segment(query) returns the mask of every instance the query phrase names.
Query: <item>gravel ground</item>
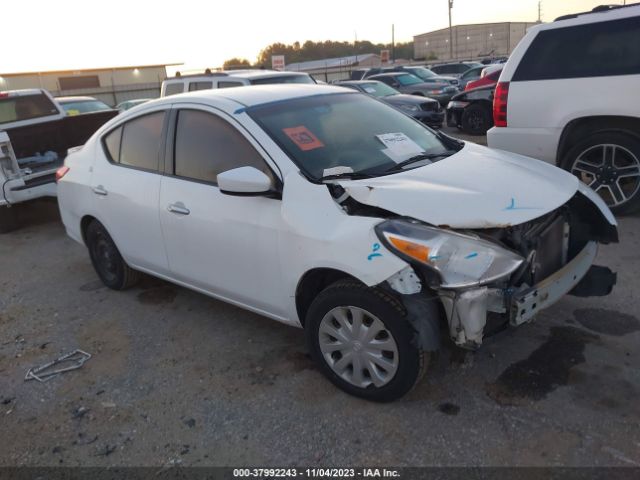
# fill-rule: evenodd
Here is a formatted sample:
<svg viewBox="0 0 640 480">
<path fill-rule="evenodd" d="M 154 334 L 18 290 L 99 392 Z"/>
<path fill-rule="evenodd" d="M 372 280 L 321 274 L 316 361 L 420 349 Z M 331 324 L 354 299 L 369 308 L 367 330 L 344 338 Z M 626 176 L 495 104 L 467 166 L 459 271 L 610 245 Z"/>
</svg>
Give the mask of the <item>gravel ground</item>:
<svg viewBox="0 0 640 480">
<path fill-rule="evenodd" d="M 373 404 L 344 395 L 321 376 L 307 356 L 301 331 L 150 277 L 137 287 L 125 292 L 110 291 L 98 281 L 84 248 L 66 237 L 54 202 L 40 201 L 27 206 L 27 226 L 0 239 L 0 427 L 3 434 L 0 465 L 80 466 L 355 465 L 423 466 L 430 465 L 636 466 L 640 464 L 640 375 L 638 269 L 640 262 L 640 216 L 621 219 L 621 244 L 601 248 L 598 261 L 618 271 L 618 285 L 611 296 L 592 299 L 566 297 L 531 323 L 488 339 L 481 350 L 471 354 L 448 348 L 433 359 L 428 376 L 403 400 L 390 404 Z M 23 380 L 27 370 L 80 347 L 94 356 L 81 368 L 43 383 Z"/>
</svg>

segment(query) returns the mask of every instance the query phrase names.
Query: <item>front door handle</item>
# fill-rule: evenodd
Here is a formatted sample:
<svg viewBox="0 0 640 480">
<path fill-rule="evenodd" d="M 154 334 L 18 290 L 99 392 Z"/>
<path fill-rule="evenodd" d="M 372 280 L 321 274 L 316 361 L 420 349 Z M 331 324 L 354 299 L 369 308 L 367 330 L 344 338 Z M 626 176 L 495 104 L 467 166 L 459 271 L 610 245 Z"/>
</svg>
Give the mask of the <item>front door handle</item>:
<svg viewBox="0 0 640 480">
<path fill-rule="evenodd" d="M 181 202 L 176 202 L 178 203 L 171 204 L 167 206 L 168 211 L 176 214 L 183 215 L 188 215 L 190 214 L 190 210 L 184 206 L 185 205 Z"/>
<path fill-rule="evenodd" d="M 101 185 L 97 185 L 99 186 L 93 187 L 93 192 L 98 195 L 106 196 L 108 193 L 106 189 Z"/>
</svg>

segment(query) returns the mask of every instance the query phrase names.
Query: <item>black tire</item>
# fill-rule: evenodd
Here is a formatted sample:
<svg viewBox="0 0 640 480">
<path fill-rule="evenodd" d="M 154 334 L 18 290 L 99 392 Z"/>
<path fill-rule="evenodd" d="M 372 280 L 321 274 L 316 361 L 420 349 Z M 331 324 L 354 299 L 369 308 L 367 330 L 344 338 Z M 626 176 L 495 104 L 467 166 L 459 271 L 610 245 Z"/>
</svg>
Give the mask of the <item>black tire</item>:
<svg viewBox="0 0 640 480">
<path fill-rule="evenodd" d="M 88 225 L 85 235 L 91 261 L 96 272 L 103 283 L 108 287 L 115 290 L 124 290 L 136 284 L 141 279 L 142 273 L 129 267 L 122 257 L 115 244 L 107 231 L 101 223 L 95 220 Z"/>
<path fill-rule="evenodd" d="M 560 166 L 573 174 L 596 190 L 615 214 L 627 214 L 640 210 L 640 138 L 630 133 L 615 131 L 607 132 L 603 131 L 591 134 L 586 138 L 572 146 L 561 161 Z M 631 177 L 623 176 L 635 170 L 639 176 Z M 611 154 L 615 149 L 615 156 Z M 598 162 L 603 162 L 598 167 Z M 586 171 L 591 169 L 593 173 Z"/>
<path fill-rule="evenodd" d="M 15 206 L 8 207 L 3 205 L 0 209 L 0 233 L 8 233 L 13 231 L 17 229 L 19 225 L 17 207 Z"/>
<path fill-rule="evenodd" d="M 484 135 L 492 125 L 491 113 L 484 107 L 478 104 L 472 104 L 464 109 L 461 120 L 462 130 L 467 133 L 474 135 Z"/>
<path fill-rule="evenodd" d="M 394 299 L 384 291 L 368 287 L 351 280 L 341 280 L 329 286 L 314 299 L 307 313 L 305 325 L 305 335 L 311 355 L 325 376 L 338 387 L 351 395 L 378 402 L 388 402 L 400 398 L 412 389 L 425 373 L 429 362 L 429 354 L 420 350 L 416 345 L 416 333 L 406 318 L 403 307 Z M 334 308 L 348 306 L 364 310 L 380 320 L 397 346 L 397 369 L 391 379 L 380 387 L 369 385 L 365 388 L 354 385 L 337 374 L 329 365 L 322 352 L 320 342 L 321 333 L 320 328 L 323 318 Z M 363 367 L 362 373 L 370 372 Z"/>
</svg>

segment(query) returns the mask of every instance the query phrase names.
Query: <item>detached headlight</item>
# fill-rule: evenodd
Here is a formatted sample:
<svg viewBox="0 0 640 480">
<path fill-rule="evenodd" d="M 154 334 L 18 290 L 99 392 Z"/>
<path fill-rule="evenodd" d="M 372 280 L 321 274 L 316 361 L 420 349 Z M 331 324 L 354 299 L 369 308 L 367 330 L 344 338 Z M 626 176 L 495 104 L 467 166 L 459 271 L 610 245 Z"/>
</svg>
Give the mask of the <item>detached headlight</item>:
<svg viewBox="0 0 640 480">
<path fill-rule="evenodd" d="M 389 220 L 376 226 L 377 235 L 389 249 L 408 261 L 417 262 L 433 269 L 439 274 L 444 288 L 456 288 L 476 286 L 488 283 L 510 275 L 525 261 L 521 256 L 483 239 L 399 220 Z"/>
<path fill-rule="evenodd" d="M 405 104 L 400 104 L 399 107 L 404 110 L 414 112 L 419 111 L 420 109 L 417 105 Z"/>
</svg>

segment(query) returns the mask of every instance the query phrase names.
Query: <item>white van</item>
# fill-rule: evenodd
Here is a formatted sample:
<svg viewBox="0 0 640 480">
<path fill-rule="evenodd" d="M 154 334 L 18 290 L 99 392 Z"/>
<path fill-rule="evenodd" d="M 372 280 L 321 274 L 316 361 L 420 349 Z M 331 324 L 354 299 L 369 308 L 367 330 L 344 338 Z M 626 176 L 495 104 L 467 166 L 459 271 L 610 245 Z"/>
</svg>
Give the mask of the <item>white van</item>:
<svg viewBox="0 0 640 480">
<path fill-rule="evenodd" d="M 207 72 L 203 74 L 191 75 L 180 75 L 170 79 L 163 81 L 161 89 L 161 97 L 168 96 L 193 91 L 220 88 L 226 88 L 249 85 L 281 84 L 286 83 L 309 84 L 316 84 L 315 80 L 309 75 L 303 72 L 285 72 L 269 70 L 235 70 L 226 72 Z"/>
<path fill-rule="evenodd" d="M 487 137 L 489 146 L 540 159 L 568 170 L 601 195 L 614 213 L 626 213 L 640 209 L 640 63 L 640 4 L 627 6 L 601 6 L 590 12 L 564 16 L 550 23 L 532 27 L 513 52 L 503 70 L 494 97 L 494 125 Z"/>
</svg>

